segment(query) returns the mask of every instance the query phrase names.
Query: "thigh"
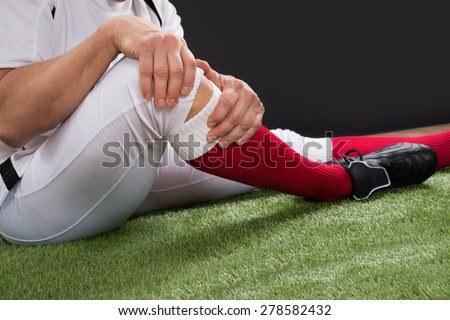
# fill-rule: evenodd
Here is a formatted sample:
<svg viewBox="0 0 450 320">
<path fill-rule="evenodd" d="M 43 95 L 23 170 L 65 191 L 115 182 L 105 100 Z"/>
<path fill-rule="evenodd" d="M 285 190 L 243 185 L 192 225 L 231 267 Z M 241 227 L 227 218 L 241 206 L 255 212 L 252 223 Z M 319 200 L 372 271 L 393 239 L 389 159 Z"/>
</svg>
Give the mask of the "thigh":
<svg viewBox="0 0 450 320">
<path fill-rule="evenodd" d="M 141 97 L 138 82 L 138 62 L 130 59 L 124 59 L 115 66 L 104 76 L 67 121 L 62 124 L 48 140 L 35 151 L 21 180 L 11 191 L 0 210 L 0 234 L 8 241 L 21 244 L 52 243 L 78 239 L 110 231 L 118 227 L 134 212 L 147 195 L 153 182 L 159 162 L 163 153 L 165 136 L 182 125 L 189 110 L 188 108 L 157 109 Z"/>
<path fill-rule="evenodd" d="M 179 158 L 172 147 L 168 145 L 165 151 L 159 167 L 153 184 L 151 190 L 141 205 L 136 211 L 136 213 L 145 213 L 151 211 L 190 205 L 196 203 L 222 199 L 251 191 L 254 187 L 229 180 L 206 173 L 200 171 L 192 167 Z"/>
</svg>

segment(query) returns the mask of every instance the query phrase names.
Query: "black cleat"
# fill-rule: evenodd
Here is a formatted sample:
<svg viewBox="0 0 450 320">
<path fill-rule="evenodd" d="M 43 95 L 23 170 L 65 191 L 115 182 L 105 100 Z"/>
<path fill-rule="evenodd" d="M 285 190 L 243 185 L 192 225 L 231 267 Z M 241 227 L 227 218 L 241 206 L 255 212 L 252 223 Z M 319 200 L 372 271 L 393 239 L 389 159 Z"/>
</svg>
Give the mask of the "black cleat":
<svg viewBox="0 0 450 320">
<path fill-rule="evenodd" d="M 429 178 L 437 170 L 438 162 L 437 156 L 433 149 L 425 145 L 409 143 L 398 143 L 365 155 L 354 149 L 347 151 L 342 159 L 332 161 L 333 164 L 339 164 L 346 168 L 350 174 L 353 182 L 353 197 L 358 200 L 363 200 L 368 198 L 374 191 L 386 188 L 403 187 L 421 183 Z M 352 158 L 348 156 L 354 152 L 358 153 L 360 157 Z"/>
</svg>

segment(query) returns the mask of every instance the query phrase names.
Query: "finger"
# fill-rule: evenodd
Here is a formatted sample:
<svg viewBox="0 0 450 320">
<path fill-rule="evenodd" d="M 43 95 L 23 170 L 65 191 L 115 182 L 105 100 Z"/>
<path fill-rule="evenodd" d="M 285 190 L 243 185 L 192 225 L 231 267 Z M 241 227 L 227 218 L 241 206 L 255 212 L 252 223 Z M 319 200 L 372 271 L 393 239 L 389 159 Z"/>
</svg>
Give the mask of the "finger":
<svg viewBox="0 0 450 320">
<path fill-rule="evenodd" d="M 162 47 L 154 52 L 154 77 L 153 75 L 154 81 L 154 93 L 155 105 L 158 107 L 163 107 L 167 106 L 166 103 L 166 98 L 168 82 L 169 72 L 169 68 L 167 58 L 168 53 L 165 47 Z"/>
<path fill-rule="evenodd" d="M 223 136 L 219 142 L 220 146 L 225 147 L 229 145 L 234 142 L 239 145 L 241 145 L 249 140 L 257 131 L 262 124 L 262 120 L 265 110 L 263 105 L 259 99 L 256 94 L 252 94 L 253 91 L 247 91 L 247 99 L 243 98 L 239 100 L 240 104 L 236 105 L 236 108 L 241 108 L 246 111 L 245 115 L 241 119 L 238 125 L 233 128 L 230 132 Z"/>
<path fill-rule="evenodd" d="M 184 45 L 181 50 L 181 57 L 183 65 L 184 71 L 184 77 L 182 81 L 181 90 L 181 95 L 185 96 L 189 95 L 194 86 L 196 75 L 196 65 L 194 56 L 190 50 Z"/>
<path fill-rule="evenodd" d="M 142 94 L 146 101 L 150 101 L 152 97 L 153 93 L 153 54 L 149 51 L 145 51 L 140 54 L 139 59 L 139 72 L 140 86 Z"/>
<path fill-rule="evenodd" d="M 209 128 L 213 128 L 211 129 L 208 135 L 208 141 L 214 141 L 222 137 L 232 129 L 233 125 L 230 121 L 237 121 L 240 119 L 234 120 L 236 119 L 227 118 L 227 115 L 234 110 L 232 110 L 234 106 L 237 102 L 238 96 L 233 92 L 228 92 L 226 91 L 221 94 L 218 103 L 215 109 L 212 113 L 208 118 L 208 122 L 207 124 Z"/>
<path fill-rule="evenodd" d="M 253 129 L 255 124 L 255 120 L 257 116 L 254 109 L 248 109 L 247 113 L 243 116 L 237 125 L 232 128 L 229 132 L 220 139 L 219 143 L 220 147 L 225 148 L 229 145 L 235 142 L 239 145 L 246 141 L 244 135 L 246 135 L 249 131 Z"/>
<path fill-rule="evenodd" d="M 168 54 L 168 61 L 169 75 L 167 85 L 167 92 L 166 105 L 170 107 L 175 107 L 177 104 L 179 99 L 183 77 L 184 76 L 183 63 L 181 59 L 179 51 L 171 50 Z"/>
<path fill-rule="evenodd" d="M 220 74 L 215 71 L 210 67 L 209 63 L 203 60 L 197 59 L 196 58 L 196 63 L 197 67 L 201 68 L 204 72 L 205 77 L 211 81 L 218 87 L 223 90 L 223 86 L 222 86 Z"/>
<path fill-rule="evenodd" d="M 258 113 L 255 118 L 252 126 L 243 136 L 236 141 L 236 144 L 241 145 L 242 145 L 247 142 L 254 136 L 261 126 L 262 124 L 263 115 L 262 113 Z"/>
<path fill-rule="evenodd" d="M 210 131 L 210 134 L 214 135 L 217 137 L 223 137 L 227 135 L 234 130 L 233 138 L 237 134 L 240 136 L 237 132 L 241 129 L 236 128 L 241 126 L 243 127 L 246 125 L 251 126 L 254 116 L 247 117 L 244 124 L 243 120 L 248 110 L 244 102 L 239 100 L 235 105 L 231 104 L 226 108 L 230 110 L 226 115 L 224 119 L 219 122 L 219 124 Z M 228 144 L 235 141 L 235 139 L 230 141 L 224 140 L 224 144 Z M 247 118 L 252 117 L 251 121 Z"/>
<path fill-rule="evenodd" d="M 201 68 L 205 72 L 207 72 L 207 70 L 206 70 L 209 66 L 208 62 L 204 61 L 206 60 L 199 59 L 195 59 L 197 67 Z"/>
<path fill-rule="evenodd" d="M 235 142 L 239 145 L 243 144 L 253 137 L 254 134 L 258 131 L 262 124 L 262 120 L 265 112 L 265 109 L 258 97 L 255 104 L 254 103 L 255 108 L 253 109 L 256 114 L 252 127 L 239 139 Z"/>
<path fill-rule="evenodd" d="M 209 64 L 209 63 L 205 61 L 200 59 L 196 59 L 195 62 L 196 62 L 196 66 L 202 69 L 203 70 L 205 75 L 209 73 L 212 69 Z"/>
</svg>

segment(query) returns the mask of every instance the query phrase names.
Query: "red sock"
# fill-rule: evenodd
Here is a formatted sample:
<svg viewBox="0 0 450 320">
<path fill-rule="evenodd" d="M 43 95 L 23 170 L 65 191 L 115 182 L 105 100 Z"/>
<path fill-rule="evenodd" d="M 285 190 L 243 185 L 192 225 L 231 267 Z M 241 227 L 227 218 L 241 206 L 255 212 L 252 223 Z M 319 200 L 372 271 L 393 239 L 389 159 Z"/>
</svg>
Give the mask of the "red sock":
<svg viewBox="0 0 450 320">
<path fill-rule="evenodd" d="M 430 134 L 421 136 L 409 137 L 383 136 L 359 136 L 337 137 L 332 139 L 333 147 L 333 158 L 336 159 L 342 158 L 343 154 L 350 149 L 356 149 L 363 154 L 366 154 L 393 144 L 404 142 L 417 143 L 426 145 L 432 148 L 436 153 L 438 157 L 438 168 L 450 166 L 450 130 L 434 134 Z"/>
<path fill-rule="evenodd" d="M 352 191 L 351 177 L 345 169 L 339 165 L 320 164 L 301 156 L 262 125 L 257 133 L 248 142 L 241 146 L 233 145 L 223 150 L 216 146 L 208 152 L 193 160 L 187 162 L 199 170 L 218 176 L 260 188 L 268 189 L 322 201 L 335 201 L 340 198 L 349 196 Z"/>
</svg>

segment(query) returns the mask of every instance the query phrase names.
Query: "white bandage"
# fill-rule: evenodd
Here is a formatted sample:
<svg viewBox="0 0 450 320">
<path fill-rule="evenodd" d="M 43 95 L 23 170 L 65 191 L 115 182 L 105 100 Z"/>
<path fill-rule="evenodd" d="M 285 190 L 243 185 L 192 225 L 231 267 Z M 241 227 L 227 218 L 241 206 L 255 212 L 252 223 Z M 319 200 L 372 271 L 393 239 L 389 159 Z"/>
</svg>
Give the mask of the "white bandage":
<svg viewBox="0 0 450 320">
<path fill-rule="evenodd" d="M 197 114 L 183 125 L 178 133 L 174 137 L 170 143 L 180 158 L 187 161 L 195 159 L 206 153 L 216 145 L 218 141 L 208 142 L 207 135 L 210 129 L 207 125 L 208 118 L 212 113 L 217 105 L 221 94 L 221 91 L 215 85 L 211 83 L 214 90 L 211 98 L 205 107 Z"/>
</svg>

